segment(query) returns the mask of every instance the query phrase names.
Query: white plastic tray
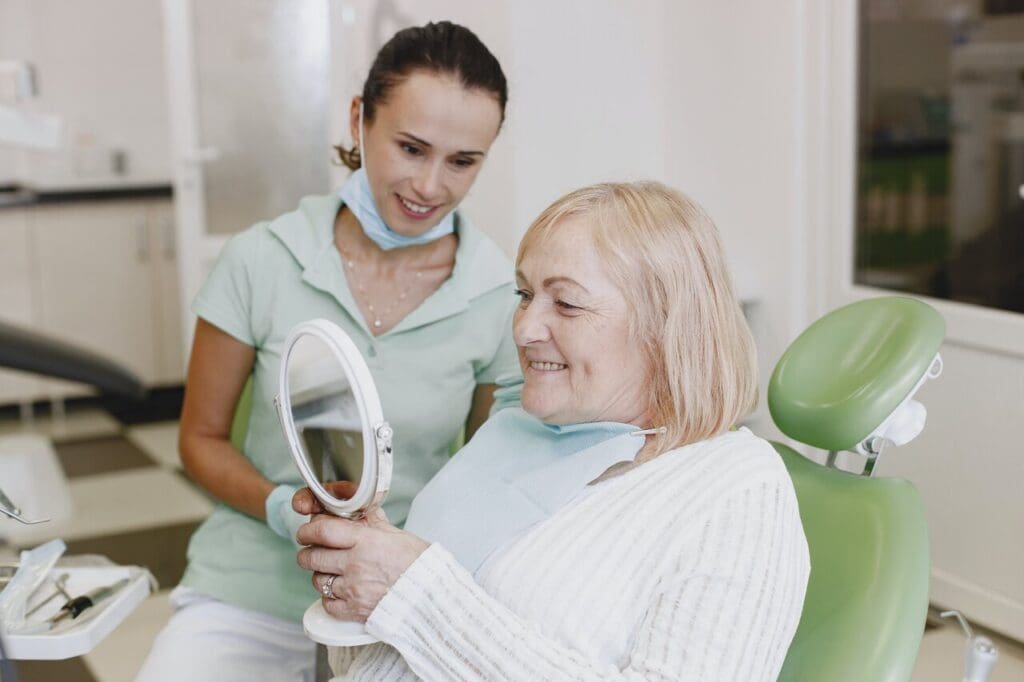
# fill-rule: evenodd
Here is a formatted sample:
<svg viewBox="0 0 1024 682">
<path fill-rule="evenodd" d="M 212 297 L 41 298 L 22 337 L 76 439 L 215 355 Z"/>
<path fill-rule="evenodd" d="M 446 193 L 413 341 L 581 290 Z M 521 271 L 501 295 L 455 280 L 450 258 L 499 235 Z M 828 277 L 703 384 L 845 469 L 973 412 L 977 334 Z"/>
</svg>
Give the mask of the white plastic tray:
<svg viewBox="0 0 1024 682">
<path fill-rule="evenodd" d="M 85 611 L 75 620 L 66 622 L 53 631 L 34 634 L 12 634 L 4 636 L 4 645 L 8 656 L 13 659 L 38 660 L 66 659 L 88 653 L 120 624 L 151 593 L 148 573 L 137 568 L 122 566 L 96 567 L 57 567 L 51 573 L 51 577 L 67 573 L 69 577 L 64 589 L 75 597 L 92 589 L 115 583 L 123 578 L 134 578 L 116 594 Z M 29 618 L 28 623 L 44 623 L 59 611 L 66 600 L 62 596 L 53 599 Z M 48 582 L 29 605 L 29 609 L 52 593 L 52 584 Z"/>
</svg>

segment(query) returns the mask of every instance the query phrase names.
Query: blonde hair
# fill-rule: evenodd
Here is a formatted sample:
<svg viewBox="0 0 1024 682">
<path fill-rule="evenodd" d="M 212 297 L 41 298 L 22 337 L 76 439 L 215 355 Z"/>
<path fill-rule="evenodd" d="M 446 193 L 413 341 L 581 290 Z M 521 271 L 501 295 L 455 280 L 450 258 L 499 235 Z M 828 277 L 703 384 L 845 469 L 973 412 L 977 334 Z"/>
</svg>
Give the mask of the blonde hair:
<svg viewBox="0 0 1024 682">
<path fill-rule="evenodd" d="M 519 245 L 517 265 L 530 249 L 540 246 L 568 216 L 587 216 L 596 250 L 610 276 L 624 296 L 631 312 L 630 329 L 647 365 L 652 426 L 666 426 L 668 432 L 657 440 L 656 454 L 718 435 L 730 428 L 757 406 L 757 366 L 753 339 L 733 290 L 717 229 L 706 212 L 697 203 L 658 182 L 596 184 L 576 190 L 555 201 L 530 226 Z"/>
</svg>

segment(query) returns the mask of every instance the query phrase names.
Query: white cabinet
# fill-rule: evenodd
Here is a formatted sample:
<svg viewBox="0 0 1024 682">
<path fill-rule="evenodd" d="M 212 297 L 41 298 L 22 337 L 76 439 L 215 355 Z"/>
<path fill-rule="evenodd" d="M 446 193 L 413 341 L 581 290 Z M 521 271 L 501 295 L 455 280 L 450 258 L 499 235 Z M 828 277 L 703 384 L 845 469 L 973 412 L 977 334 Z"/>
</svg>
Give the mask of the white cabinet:
<svg viewBox="0 0 1024 682">
<path fill-rule="evenodd" d="M 123 199 L 46 204 L 0 212 L 0 317 L 95 352 L 129 367 L 148 386 L 180 383 L 184 377 L 171 202 L 165 199 Z M 0 402 L 84 394 L 83 386 L 56 380 L 35 380 L 27 384 L 10 382 L 5 376 L 0 388 Z"/>
<path fill-rule="evenodd" d="M 155 298 L 152 258 L 153 247 L 146 203 L 118 201 L 36 207 L 32 213 L 32 228 L 37 261 L 36 270 L 39 291 L 37 328 L 44 333 L 69 341 L 124 364 L 149 384 L 155 379 L 157 362 L 152 308 Z"/>
</svg>

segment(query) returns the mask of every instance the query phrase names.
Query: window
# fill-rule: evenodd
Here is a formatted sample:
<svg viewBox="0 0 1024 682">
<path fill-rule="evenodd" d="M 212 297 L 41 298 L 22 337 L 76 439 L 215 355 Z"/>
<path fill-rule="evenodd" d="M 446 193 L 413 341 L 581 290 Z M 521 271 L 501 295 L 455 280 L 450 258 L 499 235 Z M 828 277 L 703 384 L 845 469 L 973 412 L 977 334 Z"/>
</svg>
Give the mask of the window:
<svg viewBox="0 0 1024 682">
<path fill-rule="evenodd" d="M 862 7 L 858 181 L 855 280 L 861 284 L 1024 313 L 1024 0 L 869 0 Z"/>
</svg>

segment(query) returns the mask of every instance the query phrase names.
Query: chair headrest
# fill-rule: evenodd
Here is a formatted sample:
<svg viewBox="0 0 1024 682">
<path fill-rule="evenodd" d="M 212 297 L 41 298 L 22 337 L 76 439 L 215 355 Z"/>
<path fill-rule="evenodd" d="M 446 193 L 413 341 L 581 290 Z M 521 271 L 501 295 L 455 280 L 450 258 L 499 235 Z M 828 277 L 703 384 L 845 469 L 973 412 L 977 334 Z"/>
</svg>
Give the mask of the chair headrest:
<svg viewBox="0 0 1024 682">
<path fill-rule="evenodd" d="M 778 428 L 789 437 L 821 449 L 836 451 L 855 449 L 885 424 L 890 424 L 898 408 L 904 408 L 934 364 L 945 333 L 945 321 L 931 306 L 909 297 L 882 297 L 857 302 L 831 312 L 814 323 L 791 344 L 775 367 L 768 389 L 769 410 Z"/>
</svg>

